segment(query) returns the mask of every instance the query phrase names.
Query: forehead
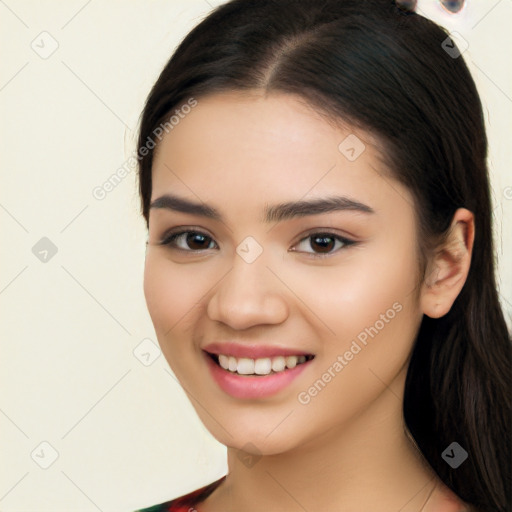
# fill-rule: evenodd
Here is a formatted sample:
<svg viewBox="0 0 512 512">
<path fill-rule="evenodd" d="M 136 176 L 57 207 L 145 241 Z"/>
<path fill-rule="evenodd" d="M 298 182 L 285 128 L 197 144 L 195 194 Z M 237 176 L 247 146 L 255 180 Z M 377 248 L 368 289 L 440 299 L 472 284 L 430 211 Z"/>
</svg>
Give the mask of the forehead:
<svg viewBox="0 0 512 512">
<path fill-rule="evenodd" d="M 317 197 L 335 192 L 356 198 L 364 202 L 372 202 L 397 193 L 410 201 L 408 191 L 397 182 L 390 185 L 393 179 L 383 164 L 377 141 L 368 134 L 345 127 L 336 127 L 297 96 L 285 94 L 271 94 L 230 92 L 198 98 L 196 106 L 180 117 L 179 121 L 163 138 L 154 157 L 152 199 L 170 191 L 202 200 L 211 198 L 213 202 L 227 198 L 244 206 L 276 200 L 296 199 L 306 196 Z"/>
<path fill-rule="evenodd" d="M 269 158 L 276 158 L 276 165 L 283 157 L 317 159 L 321 155 L 325 158 L 338 151 L 337 142 L 342 133 L 326 122 L 323 117 L 296 95 L 274 93 L 269 95 L 255 91 L 214 94 L 197 100 L 197 105 L 179 119 L 174 115 L 175 124 L 158 147 L 158 156 L 169 156 L 172 152 L 177 158 L 193 146 L 200 151 L 186 156 L 189 160 L 204 157 L 204 152 L 210 152 L 212 166 L 217 162 L 217 155 L 225 151 L 225 158 L 246 160 L 248 165 L 254 160 L 259 161 L 265 159 L 267 167 L 270 163 Z"/>
</svg>

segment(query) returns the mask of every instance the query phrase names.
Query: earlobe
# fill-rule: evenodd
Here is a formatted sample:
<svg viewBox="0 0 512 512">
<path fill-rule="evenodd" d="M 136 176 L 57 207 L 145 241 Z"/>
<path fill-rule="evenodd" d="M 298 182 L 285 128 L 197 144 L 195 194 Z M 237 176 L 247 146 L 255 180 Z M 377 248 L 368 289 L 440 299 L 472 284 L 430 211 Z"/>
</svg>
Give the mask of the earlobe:
<svg viewBox="0 0 512 512">
<path fill-rule="evenodd" d="M 432 318 L 439 318 L 448 313 L 463 287 L 469 272 L 474 239 L 474 216 L 468 209 L 460 208 L 455 213 L 445 241 L 437 250 L 436 254 L 430 262 L 427 271 L 422 287 L 421 302 L 423 313 Z"/>
</svg>

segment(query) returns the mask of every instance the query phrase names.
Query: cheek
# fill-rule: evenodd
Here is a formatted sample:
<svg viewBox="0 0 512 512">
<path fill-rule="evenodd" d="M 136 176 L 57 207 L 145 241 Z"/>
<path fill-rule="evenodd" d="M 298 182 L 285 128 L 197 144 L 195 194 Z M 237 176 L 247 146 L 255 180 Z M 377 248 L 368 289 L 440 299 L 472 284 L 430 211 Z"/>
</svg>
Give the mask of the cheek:
<svg viewBox="0 0 512 512">
<path fill-rule="evenodd" d="M 194 308 L 203 289 L 198 276 L 183 266 L 177 265 L 156 251 L 147 253 L 144 271 L 144 293 L 148 310 L 161 345 L 182 329 L 187 320 L 194 315 Z"/>
<path fill-rule="evenodd" d="M 194 352 L 191 348 L 192 342 L 187 333 L 187 328 L 196 322 L 198 297 L 200 297 L 197 280 L 193 273 L 175 264 L 155 249 L 152 253 L 147 254 L 144 271 L 144 293 L 148 311 L 150 315 L 161 351 L 175 375 L 180 381 L 187 375 L 186 368 L 193 364 Z"/>
<path fill-rule="evenodd" d="M 340 260 L 340 263 L 331 267 L 287 268 L 283 267 L 280 273 L 284 281 L 291 284 L 294 292 L 302 301 L 295 301 L 301 309 L 301 313 L 321 330 L 320 338 L 326 343 L 325 348 L 330 350 L 330 344 L 340 349 L 360 332 L 378 322 L 378 327 L 382 327 L 381 315 L 385 316 L 386 330 L 408 319 L 414 324 L 418 321 L 414 308 L 417 268 L 414 252 L 409 249 L 398 251 L 383 245 L 382 247 L 362 248 L 355 248 Z M 400 314 L 396 314 L 397 309 L 401 310 Z"/>
<path fill-rule="evenodd" d="M 294 281 L 290 272 L 288 280 L 294 283 L 294 292 L 308 304 L 301 312 L 316 326 L 315 335 L 320 341 L 316 372 L 309 381 L 302 391 L 305 399 L 311 402 L 306 409 L 324 418 L 327 423 L 335 418 L 348 417 L 358 409 L 366 406 L 400 373 L 408 359 L 422 315 L 415 293 L 417 273 L 418 269 L 415 251 L 410 248 L 412 244 L 399 247 L 389 240 L 370 249 L 355 249 L 337 266 L 296 271 Z M 333 415 L 325 411 L 337 411 Z"/>
<path fill-rule="evenodd" d="M 345 400 L 346 412 L 362 407 L 376 397 L 400 373 L 408 359 L 422 315 L 415 294 L 417 267 L 414 251 L 405 249 L 400 251 L 383 247 L 377 251 L 353 253 L 350 263 L 316 279 L 316 309 L 324 322 L 335 334 L 325 332 L 325 344 L 322 348 L 320 371 L 325 372 L 329 370 L 337 376 L 333 379 L 328 373 L 315 375 L 310 384 L 315 385 L 315 379 L 320 379 L 317 388 L 311 390 L 311 394 L 304 390 L 311 400 L 310 412 L 315 411 L 319 414 L 331 408 L 339 409 L 340 396 Z"/>
</svg>

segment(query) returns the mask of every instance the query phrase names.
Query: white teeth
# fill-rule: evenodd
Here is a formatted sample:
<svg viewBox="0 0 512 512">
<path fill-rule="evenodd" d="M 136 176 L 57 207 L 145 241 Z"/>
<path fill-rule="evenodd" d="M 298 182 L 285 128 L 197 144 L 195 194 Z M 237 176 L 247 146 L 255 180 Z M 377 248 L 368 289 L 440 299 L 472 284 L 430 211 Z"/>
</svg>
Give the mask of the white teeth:
<svg viewBox="0 0 512 512">
<path fill-rule="evenodd" d="M 291 369 L 295 367 L 297 365 L 298 357 L 296 356 L 290 356 L 286 357 L 286 366 Z"/>
<path fill-rule="evenodd" d="M 263 359 L 258 359 L 255 361 L 254 372 L 258 375 L 269 375 L 272 370 L 272 363 L 270 358 L 261 358 Z"/>
<path fill-rule="evenodd" d="M 284 370 L 286 366 L 285 358 L 283 356 L 279 356 L 272 359 L 272 370 L 275 372 L 279 372 Z"/>
<path fill-rule="evenodd" d="M 261 358 L 257 359 L 245 358 L 236 358 L 232 356 L 228 356 L 220 353 L 218 357 L 219 364 L 222 368 L 231 372 L 235 372 L 241 375 L 267 375 L 284 371 L 286 368 L 291 369 L 295 367 L 299 364 L 305 363 L 307 359 L 305 355 L 295 356 L 278 356 L 271 358 Z"/>
<path fill-rule="evenodd" d="M 234 372 L 237 370 L 237 360 L 235 357 L 231 356 L 229 358 L 229 371 Z"/>
<path fill-rule="evenodd" d="M 255 361 L 253 359 L 245 358 L 242 358 L 238 359 L 237 369 L 237 373 L 244 375 L 254 374 L 255 365 Z"/>
<path fill-rule="evenodd" d="M 222 368 L 227 370 L 228 368 L 229 370 L 229 357 L 221 354 L 220 356 L 219 354 L 219 363 Z"/>
</svg>

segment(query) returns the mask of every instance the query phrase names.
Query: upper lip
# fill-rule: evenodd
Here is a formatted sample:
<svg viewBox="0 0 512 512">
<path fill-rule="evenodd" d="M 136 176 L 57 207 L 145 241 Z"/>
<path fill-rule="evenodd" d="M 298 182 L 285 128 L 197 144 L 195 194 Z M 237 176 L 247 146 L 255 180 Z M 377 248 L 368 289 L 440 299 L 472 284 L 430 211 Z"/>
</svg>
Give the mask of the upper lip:
<svg viewBox="0 0 512 512">
<path fill-rule="evenodd" d="M 252 359 L 265 358 L 270 358 L 280 356 L 286 357 L 287 356 L 314 355 L 310 352 L 298 349 L 279 347 L 279 346 L 255 344 L 243 344 L 231 342 L 213 342 L 203 347 L 203 350 L 211 354 L 231 356 L 238 358 L 248 358 Z"/>
</svg>

